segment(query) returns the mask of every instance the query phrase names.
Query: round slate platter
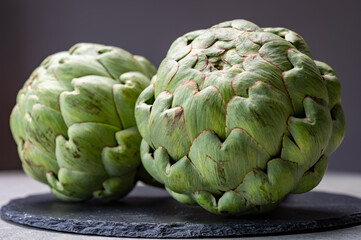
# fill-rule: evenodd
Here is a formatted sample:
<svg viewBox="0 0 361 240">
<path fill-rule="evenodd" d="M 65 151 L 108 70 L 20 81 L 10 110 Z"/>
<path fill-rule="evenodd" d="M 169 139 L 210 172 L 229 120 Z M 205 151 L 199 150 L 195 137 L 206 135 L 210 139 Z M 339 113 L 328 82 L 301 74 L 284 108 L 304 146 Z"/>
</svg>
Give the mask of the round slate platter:
<svg viewBox="0 0 361 240">
<path fill-rule="evenodd" d="M 205 211 L 201 207 L 184 205 L 172 199 L 164 190 L 148 186 L 135 188 L 130 195 L 122 200 L 115 202 L 106 202 L 99 200 L 93 200 L 81 203 L 65 203 L 58 200 L 51 194 L 32 195 L 25 198 L 13 200 L 1 208 L 1 217 L 6 220 L 34 227 L 83 234 L 125 237 L 168 238 L 211 237 L 251 236 L 260 235 L 319 231 L 351 226 L 361 224 L 361 199 L 348 196 L 314 191 L 304 194 L 288 196 L 280 206 L 268 214 L 260 216 L 227 217 L 214 215 Z"/>
</svg>

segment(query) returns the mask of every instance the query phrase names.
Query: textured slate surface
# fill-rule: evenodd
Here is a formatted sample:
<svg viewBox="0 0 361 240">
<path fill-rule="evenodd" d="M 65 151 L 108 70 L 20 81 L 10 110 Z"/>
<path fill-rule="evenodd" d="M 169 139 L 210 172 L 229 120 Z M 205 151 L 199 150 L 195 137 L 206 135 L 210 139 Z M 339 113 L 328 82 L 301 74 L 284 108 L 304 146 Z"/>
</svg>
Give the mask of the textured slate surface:
<svg viewBox="0 0 361 240">
<path fill-rule="evenodd" d="M 266 215 L 258 216 L 231 217 L 215 216 L 198 207 L 183 205 L 170 198 L 164 190 L 151 187 L 137 187 L 128 197 L 120 201 L 108 203 L 97 200 L 93 200 L 83 203 L 63 203 L 50 194 L 34 195 L 25 198 L 13 200 L 1 208 L 1 217 L 6 220 L 30 226 L 58 231 L 108 236 L 129 237 L 172 238 L 207 237 L 217 237 L 292 233 L 301 232 L 320 231 L 356 225 L 361 223 L 361 199 L 349 196 L 320 192 L 311 192 L 299 195 L 290 195 L 278 208 Z"/>
</svg>

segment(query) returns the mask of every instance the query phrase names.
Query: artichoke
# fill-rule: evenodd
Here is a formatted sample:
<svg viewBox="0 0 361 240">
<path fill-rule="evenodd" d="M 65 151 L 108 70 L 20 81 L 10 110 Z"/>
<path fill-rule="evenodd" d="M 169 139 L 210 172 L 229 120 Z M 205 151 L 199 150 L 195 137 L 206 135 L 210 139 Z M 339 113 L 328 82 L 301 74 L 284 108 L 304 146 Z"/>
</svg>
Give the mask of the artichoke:
<svg viewBox="0 0 361 240">
<path fill-rule="evenodd" d="M 32 177 L 49 185 L 53 193 L 59 198 L 66 201 L 79 201 L 88 199 L 94 196 L 101 198 L 112 199 L 124 196 L 132 189 L 137 179 L 150 179 L 141 168 L 139 149 L 141 138 L 137 129 L 134 114 L 134 107 L 139 94 L 150 84 L 150 80 L 157 70 L 148 60 L 140 56 L 135 56 L 120 48 L 88 43 L 82 43 L 74 46 L 67 52 L 61 52 L 47 57 L 32 74 L 18 94 L 17 101 L 10 118 L 11 131 L 18 146 L 18 152 L 25 172 Z"/>
<path fill-rule="evenodd" d="M 275 208 L 288 193 L 301 193 L 311 190 L 319 183 L 327 167 L 328 157 L 339 145 L 344 137 L 345 121 L 341 104 L 341 91 L 340 84 L 333 70 L 325 63 L 313 60 L 306 42 L 296 33 L 284 28 L 261 28 L 250 22 L 243 20 L 235 20 L 221 23 L 208 29 L 190 32 L 175 40 L 158 70 L 155 82 L 144 90 L 137 100 L 135 114 L 138 128 L 143 139 L 141 145 L 141 157 L 144 167 L 156 180 L 165 185 L 168 192 L 178 201 L 188 204 L 197 204 L 212 213 L 236 215 L 261 213 Z"/>
</svg>

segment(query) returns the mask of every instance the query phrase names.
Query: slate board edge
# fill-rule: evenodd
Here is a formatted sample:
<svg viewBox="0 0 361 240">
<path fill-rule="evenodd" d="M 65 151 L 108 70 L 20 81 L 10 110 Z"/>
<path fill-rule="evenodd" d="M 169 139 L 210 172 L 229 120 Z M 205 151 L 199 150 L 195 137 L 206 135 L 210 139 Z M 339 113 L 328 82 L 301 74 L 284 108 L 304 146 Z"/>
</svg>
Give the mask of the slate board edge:
<svg viewBox="0 0 361 240">
<path fill-rule="evenodd" d="M 254 236 L 284 234 L 313 232 L 322 230 L 323 231 L 353 226 L 361 224 L 361 213 L 355 213 L 351 215 L 347 215 L 333 220 L 332 224 L 329 223 L 331 219 L 319 220 L 312 221 L 307 223 L 303 222 L 295 222 L 281 226 L 277 224 L 268 224 L 261 227 L 259 225 L 255 226 L 251 224 L 239 224 L 225 225 L 221 228 L 215 228 L 211 225 L 201 224 L 169 223 L 138 223 L 134 224 L 115 222 L 95 221 L 87 222 L 84 227 L 80 221 L 69 219 L 66 220 L 52 217 L 40 217 L 21 213 L 10 209 L 13 203 L 24 198 L 12 200 L 0 209 L 0 214 L 2 219 L 20 224 L 43 229 L 80 234 L 106 236 L 123 237 L 138 238 L 136 237 L 151 238 L 181 238 L 204 237 L 223 237 Z"/>
</svg>

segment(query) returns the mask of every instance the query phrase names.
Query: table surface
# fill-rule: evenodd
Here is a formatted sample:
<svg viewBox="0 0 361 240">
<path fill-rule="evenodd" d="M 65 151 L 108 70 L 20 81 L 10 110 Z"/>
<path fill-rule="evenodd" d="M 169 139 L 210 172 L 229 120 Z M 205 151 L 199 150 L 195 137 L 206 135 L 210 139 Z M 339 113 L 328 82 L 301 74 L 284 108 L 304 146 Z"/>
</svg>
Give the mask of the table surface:
<svg viewBox="0 0 361 240">
<path fill-rule="evenodd" d="M 27 239 L 42 240 L 94 240 L 129 239 L 127 238 L 120 238 L 80 235 L 68 233 L 64 233 L 33 228 L 7 222 L 0 219 L 0 239 L 19 240 Z M 45 185 L 34 180 L 27 176 L 22 171 L 0 171 L 0 206 L 4 205 L 12 199 L 24 197 L 30 194 L 45 193 L 49 192 L 49 188 Z M 346 194 L 352 196 L 361 197 L 361 174 L 334 172 L 327 172 L 321 183 L 315 189 L 315 190 Z M 276 236 L 233 238 L 226 238 L 229 239 L 256 240 L 292 240 L 296 239 L 311 240 L 325 240 L 334 239 L 361 240 L 361 225 L 353 227 L 323 232 Z"/>
</svg>

